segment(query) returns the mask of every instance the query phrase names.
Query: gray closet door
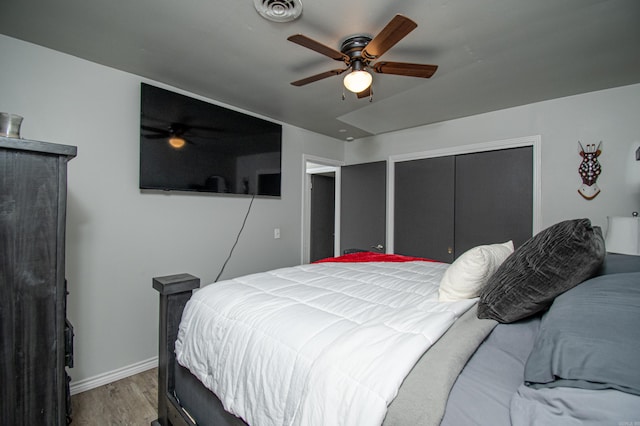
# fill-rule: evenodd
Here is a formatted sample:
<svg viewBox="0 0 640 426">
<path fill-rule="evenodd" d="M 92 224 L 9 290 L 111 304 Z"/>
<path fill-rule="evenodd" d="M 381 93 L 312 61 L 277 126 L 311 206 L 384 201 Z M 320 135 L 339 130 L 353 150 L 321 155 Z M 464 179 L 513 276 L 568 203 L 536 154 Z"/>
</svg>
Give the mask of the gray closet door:
<svg viewBox="0 0 640 426">
<path fill-rule="evenodd" d="M 529 146 L 477 153 L 460 155 L 456 155 L 455 222 L 455 252 L 456 258 L 467 250 L 477 245 L 495 243 L 513 240 L 516 248 L 532 236 L 533 210 L 533 148 Z"/>
<path fill-rule="evenodd" d="M 340 250 L 355 248 L 360 249 L 384 252 L 386 233 L 386 161 L 374 162 L 341 167 L 341 227 Z M 384 248 L 378 250 L 373 249 L 379 245 Z"/>
<path fill-rule="evenodd" d="M 394 252 L 401 254 L 425 257 L 449 263 L 469 249 L 478 245 L 496 243 L 512 240 L 516 247 L 531 237 L 533 218 L 533 147 L 520 147 L 500 150 L 399 162 L 395 164 L 394 207 Z"/>
<path fill-rule="evenodd" d="M 394 253 L 406 255 L 424 257 L 449 263 L 453 261 L 454 209 L 454 186 L 455 156 L 448 156 L 400 162 L 395 164 L 394 203 Z"/>
<path fill-rule="evenodd" d="M 310 246 L 310 261 L 313 262 L 320 259 L 334 256 L 335 205 L 335 178 L 331 176 L 317 175 L 311 175 L 311 182 Z"/>
</svg>

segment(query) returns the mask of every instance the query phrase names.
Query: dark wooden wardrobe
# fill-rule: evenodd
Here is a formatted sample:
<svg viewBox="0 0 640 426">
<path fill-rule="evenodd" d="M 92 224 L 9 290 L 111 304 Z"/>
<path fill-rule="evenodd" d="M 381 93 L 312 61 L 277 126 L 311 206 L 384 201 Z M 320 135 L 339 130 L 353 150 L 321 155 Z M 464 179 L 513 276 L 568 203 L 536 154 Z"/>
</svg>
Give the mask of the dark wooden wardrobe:
<svg viewBox="0 0 640 426">
<path fill-rule="evenodd" d="M 0 137 L 0 292 L 0 390 L 0 422 L 4 425 L 62 425 L 67 423 L 69 405 L 68 380 L 65 367 L 73 364 L 73 331 L 66 318 L 65 241 L 67 162 L 76 155 L 76 147 L 33 141 Z"/>
</svg>

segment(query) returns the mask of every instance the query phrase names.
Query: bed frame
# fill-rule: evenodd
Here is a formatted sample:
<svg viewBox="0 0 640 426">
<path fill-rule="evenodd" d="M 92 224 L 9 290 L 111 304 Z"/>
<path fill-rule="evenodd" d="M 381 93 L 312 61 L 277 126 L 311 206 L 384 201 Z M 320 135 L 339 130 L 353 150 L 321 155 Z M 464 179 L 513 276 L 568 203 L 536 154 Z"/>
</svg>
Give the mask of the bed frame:
<svg viewBox="0 0 640 426">
<path fill-rule="evenodd" d="M 158 418 L 151 423 L 152 426 L 198 426 L 193 416 L 182 405 L 176 397 L 176 390 L 180 389 L 185 395 L 186 400 L 192 398 L 196 401 L 206 401 L 206 409 L 190 405 L 200 417 L 210 424 L 218 426 L 248 426 L 241 419 L 225 411 L 223 406 L 219 399 L 185 368 L 177 364 L 174 349 L 180 323 L 184 309 L 194 290 L 200 287 L 201 279 L 192 275 L 184 273 L 173 275 L 153 278 L 153 288 L 160 292 L 159 317 L 158 397 Z"/>
<path fill-rule="evenodd" d="M 175 361 L 174 344 L 176 340 L 179 325 L 184 308 L 192 293 L 193 289 L 200 287 L 200 279 L 189 274 L 179 274 L 153 278 L 153 288 L 160 292 L 159 316 L 160 320 L 159 331 L 158 387 L 158 418 L 151 423 L 152 426 L 196 426 L 195 422 L 188 413 L 183 410 L 174 395 L 175 385 Z"/>
<path fill-rule="evenodd" d="M 175 344 L 183 312 L 194 290 L 200 287 L 200 279 L 192 275 L 185 273 L 153 278 L 153 288 L 159 292 L 159 347 L 158 370 L 158 418 L 151 423 L 152 426 L 201 426 L 194 418 L 209 425 L 222 426 L 247 426 L 243 420 L 226 411 L 221 401 L 185 368 L 176 363 Z M 446 395 L 451 385 L 446 379 L 448 375 L 441 372 L 455 370 L 456 375 L 480 342 L 471 337 L 483 333 L 482 338 L 492 331 L 493 325 L 487 329 L 484 321 L 461 321 L 462 325 L 451 332 L 440 340 L 442 344 L 429 352 L 432 356 L 420 358 L 417 365 L 423 365 L 419 369 L 424 369 L 426 365 L 438 364 L 440 368 L 420 372 L 413 378 L 441 384 L 438 388 L 446 389 Z M 433 400 L 431 404 L 424 404 L 430 411 L 438 412 L 439 392 L 431 392 L 429 397 Z M 456 347 L 460 354 L 465 353 L 468 357 L 460 356 L 456 358 L 457 362 L 450 362 L 449 347 Z M 405 395 L 403 404 L 416 404 L 416 399 Z M 404 409 L 401 403 L 395 411 L 401 413 Z M 421 390 L 420 398 L 425 399 L 427 395 Z M 400 420 L 396 414 L 391 423 L 395 420 Z M 468 342 L 474 342 L 471 349 Z M 475 312 L 471 317 L 475 318 Z"/>
<path fill-rule="evenodd" d="M 151 423 L 152 426 L 197 426 L 194 416 L 209 425 L 222 426 L 248 426 L 241 419 L 226 411 L 219 399 L 185 368 L 177 363 L 175 353 L 175 343 L 184 308 L 191 297 L 193 290 L 200 287 L 200 279 L 191 274 L 180 274 L 153 278 L 153 288 L 159 292 L 159 351 L 158 374 L 158 418 Z M 439 374 L 433 375 L 423 372 L 416 376 L 421 380 L 436 381 L 449 391 L 445 379 L 447 375 L 440 372 L 455 368 L 456 362 L 443 361 L 451 358 L 446 352 L 447 348 L 454 346 L 464 352 L 460 342 L 473 341 L 465 331 L 471 328 L 477 332 L 481 331 L 476 327 L 485 328 L 485 323 L 462 321 L 467 324 L 467 328 L 459 328 L 461 335 L 450 333 L 451 339 L 442 338 L 441 350 L 433 349 L 429 354 L 436 354 L 431 357 L 423 357 L 418 363 L 430 364 L 440 362 Z M 405 397 L 404 403 L 414 403 L 415 399 Z M 437 405 L 428 405 L 435 413 Z M 431 399 L 438 400 L 437 396 L 431 392 Z M 176 395 L 181 395 L 185 408 Z M 485 336 L 491 331 L 492 327 L 486 330 Z M 464 364 L 460 364 L 458 370 L 462 368 Z M 425 394 L 420 392 L 421 399 Z M 473 347 L 474 351 L 479 341 Z M 399 410 L 403 411 L 401 403 Z M 473 353 L 467 351 L 469 356 Z"/>
</svg>

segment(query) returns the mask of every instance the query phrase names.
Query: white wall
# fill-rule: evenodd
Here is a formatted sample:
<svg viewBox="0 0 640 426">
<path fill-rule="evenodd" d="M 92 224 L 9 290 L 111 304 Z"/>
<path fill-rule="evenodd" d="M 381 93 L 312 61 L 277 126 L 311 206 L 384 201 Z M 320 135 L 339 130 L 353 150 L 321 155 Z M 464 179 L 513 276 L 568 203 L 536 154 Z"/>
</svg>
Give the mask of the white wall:
<svg viewBox="0 0 640 426">
<path fill-rule="evenodd" d="M 75 328 L 75 367 L 70 370 L 72 385 L 152 358 L 157 355 L 158 296 L 151 286 L 152 277 L 189 271 L 209 283 L 214 280 L 236 237 L 251 199 L 242 197 L 196 194 L 143 193 L 138 189 L 140 77 L 112 69 L 0 35 L 0 110 L 24 116 L 21 132 L 23 138 L 78 146 L 78 156 L 69 163 L 67 231 L 67 275 L 69 284 L 68 315 Z M 343 142 L 284 124 L 283 130 L 282 199 L 256 198 L 244 232 L 222 278 L 300 263 L 303 156 L 307 154 L 342 160 L 344 148 Z M 275 226 L 281 229 L 281 240 L 272 238 Z"/>
<path fill-rule="evenodd" d="M 541 229 L 565 219 L 586 217 L 606 231 L 606 216 L 630 216 L 633 211 L 640 211 L 640 161 L 635 160 L 635 151 L 640 145 L 640 85 L 633 85 L 532 104 L 362 139 L 346 144 L 345 161 L 350 164 L 386 159 L 392 155 L 433 150 L 460 145 L 468 145 L 535 135 L 541 135 L 542 201 Z M 581 181 L 577 171 L 581 161 L 577 141 L 585 144 L 602 142 L 602 153 L 599 159 L 603 171 L 597 182 L 602 192 L 589 202 L 577 193 Z"/>
</svg>

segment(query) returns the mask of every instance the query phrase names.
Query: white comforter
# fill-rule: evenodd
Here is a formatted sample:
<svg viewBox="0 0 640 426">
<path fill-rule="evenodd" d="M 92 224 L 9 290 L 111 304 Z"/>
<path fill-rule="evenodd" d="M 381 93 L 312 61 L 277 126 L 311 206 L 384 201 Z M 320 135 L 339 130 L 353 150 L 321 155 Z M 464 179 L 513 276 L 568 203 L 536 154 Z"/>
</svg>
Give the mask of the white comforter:
<svg viewBox="0 0 640 426">
<path fill-rule="evenodd" d="M 275 425 L 380 425 L 403 380 L 417 360 L 475 300 L 438 303 L 438 286 L 447 264 L 415 261 L 398 263 L 377 262 L 367 263 L 322 263 L 274 270 L 209 285 L 194 293 L 184 312 L 176 345 L 177 361 L 186 367 L 220 398 L 226 410 L 239 416 L 252 426 Z"/>
</svg>

